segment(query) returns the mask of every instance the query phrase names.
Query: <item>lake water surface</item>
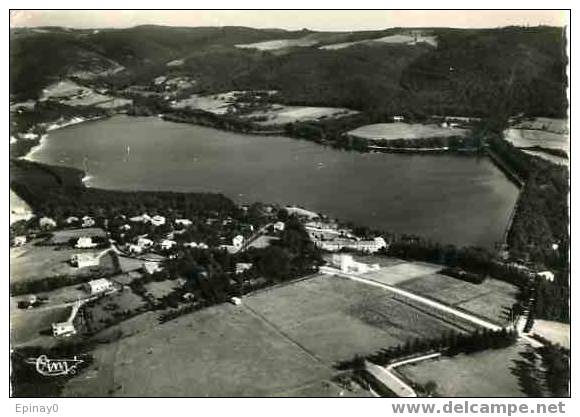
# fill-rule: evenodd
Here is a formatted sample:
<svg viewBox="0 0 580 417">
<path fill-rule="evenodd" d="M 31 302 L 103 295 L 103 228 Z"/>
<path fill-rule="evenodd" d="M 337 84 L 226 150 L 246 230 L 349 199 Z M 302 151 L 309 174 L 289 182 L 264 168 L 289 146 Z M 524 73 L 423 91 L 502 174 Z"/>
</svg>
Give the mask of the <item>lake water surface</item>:
<svg viewBox="0 0 580 417">
<path fill-rule="evenodd" d="M 488 159 L 448 155 L 412 155 L 346 152 L 286 137 L 245 135 L 192 125 L 167 122 L 157 118 L 118 117 L 71 126 L 51 133 L 43 144 L 29 155 L 30 159 L 46 163 L 76 167 L 87 171 L 89 186 L 111 189 L 142 190 L 206 191 L 221 192 L 239 202 L 257 201 L 284 204 L 296 204 L 341 219 L 395 232 L 419 234 L 441 242 L 463 245 L 492 246 L 501 237 L 517 197 L 517 189 Z"/>
</svg>

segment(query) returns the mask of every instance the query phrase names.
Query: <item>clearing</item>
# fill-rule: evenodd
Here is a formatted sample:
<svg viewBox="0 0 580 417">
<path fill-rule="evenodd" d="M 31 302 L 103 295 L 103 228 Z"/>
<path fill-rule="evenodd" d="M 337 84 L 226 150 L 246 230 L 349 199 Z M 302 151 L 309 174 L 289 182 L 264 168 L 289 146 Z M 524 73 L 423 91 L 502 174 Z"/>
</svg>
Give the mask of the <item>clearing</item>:
<svg viewBox="0 0 580 417">
<path fill-rule="evenodd" d="M 456 128 L 447 128 L 432 124 L 410 124 L 397 122 L 395 123 L 381 123 L 362 126 L 347 133 L 351 136 L 369 140 L 385 140 L 408 139 L 415 139 L 441 137 L 465 136 L 470 132 L 466 129 Z"/>
</svg>

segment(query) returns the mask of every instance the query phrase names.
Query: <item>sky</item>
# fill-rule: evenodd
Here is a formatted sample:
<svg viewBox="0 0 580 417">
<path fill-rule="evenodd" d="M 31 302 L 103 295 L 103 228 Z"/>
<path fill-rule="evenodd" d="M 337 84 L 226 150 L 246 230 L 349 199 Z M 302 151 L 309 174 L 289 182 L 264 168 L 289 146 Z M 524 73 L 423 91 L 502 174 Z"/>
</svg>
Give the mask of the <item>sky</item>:
<svg viewBox="0 0 580 417">
<path fill-rule="evenodd" d="M 444 27 L 475 28 L 498 27 L 512 25 L 538 25 L 565 26 L 568 21 L 568 11 L 527 10 L 474 10 L 456 11 L 434 10 L 428 11 L 422 10 L 358 11 L 348 10 L 344 11 L 334 10 L 315 11 L 307 10 L 296 11 L 280 10 L 253 11 L 249 10 L 182 11 L 154 10 L 54 10 L 47 11 L 35 10 L 12 10 L 10 21 L 11 27 L 60 26 L 75 28 L 122 28 L 145 24 L 152 24 L 172 26 L 244 26 L 258 28 L 279 28 L 293 30 L 305 28 L 313 30 L 330 31 L 371 30 L 393 27 Z"/>
</svg>

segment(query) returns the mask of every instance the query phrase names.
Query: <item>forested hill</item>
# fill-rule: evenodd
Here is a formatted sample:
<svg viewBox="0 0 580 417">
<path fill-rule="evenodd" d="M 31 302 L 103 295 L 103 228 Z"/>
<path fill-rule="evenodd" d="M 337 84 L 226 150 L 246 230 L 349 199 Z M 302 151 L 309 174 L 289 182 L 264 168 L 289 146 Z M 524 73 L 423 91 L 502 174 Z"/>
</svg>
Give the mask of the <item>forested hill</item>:
<svg viewBox="0 0 580 417">
<path fill-rule="evenodd" d="M 146 84 L 159 75 L 186 75 L 196 80 L 198 92 L 212 92 L 238 89 L 279 89 L 284 102 L 291 103 L 343 106 L 378 114 L 444 114 L 486 116 L 492 113 L 513 114 L 524 113 L 531 116 L 566 117 L 566 41 L 563 28 L 545 27 L 509 27 L 497 29 L 447 29 L 437 28 L 409 29 L 399 28 L 368 32 L 335 32 L 291 31 L 237 27 L 207 27 L 193 28 L 150 26 L 141 26 L 129 29 L 75 30 L 54 27 L 46 28 L 12 29 L 10 54 L 11 98 L 16 101 L 37 97 L 44 86 L 64 77 L 81 77 L 84 82 L 119 90 L 133 84 Z"/>
</svg>

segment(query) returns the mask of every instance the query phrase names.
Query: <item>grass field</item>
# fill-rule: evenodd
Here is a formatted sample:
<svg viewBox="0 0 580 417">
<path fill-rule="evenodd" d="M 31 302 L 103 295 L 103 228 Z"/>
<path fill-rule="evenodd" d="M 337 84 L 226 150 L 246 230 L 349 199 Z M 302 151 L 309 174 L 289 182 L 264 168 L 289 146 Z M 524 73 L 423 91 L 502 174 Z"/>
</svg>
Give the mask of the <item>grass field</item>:
<svg viewBox="0 0 580 417">
<path fill-rule="evenodd" d="M 276 104 L 269 109 L 252 112 L 245 116 L 248 118 L 260 118 L 255 123 L 259 125 L 268 126 L 280 126 L 290 123 L 313 120 L 339 118 L 355 114 L 358 112 L 343 108 L 323 107 L 289 106 Z"/>
<path fill-rule="evenodd" d="M 547 131 L 526 129 L 517 129 L 511 128 L 504 131 L 504 135 L 505 139 L 517 147 L 532 147 L 536 146 L 544 148 L 557 149 L 570 153 L 570 144 L 569 135 L 565 133 L 555 133 Z"/>
<path fill-rule="evenodd" d="M 402 262 L 400 263 L 388 266 L 382 266 L 380 270 L 364 274 L 361 276 L 384 284 L 395 285 L 424 276 L 433 274 L 437 272 L 441 269 L 441 266 L 430 264 L 415 262 Z"/>
<path fill-rule="evenodd" d="M 384 140 L 407 139 L 415 139 L 441 137 L 460 136 L 466 136 L 469 130 L 458 128 L 446 128 L 435 125 L 414 124 L 400 123 L 380 123 L 362 126 L 358 128 L 348 132 L 349 135 L 360 138 L 370 140 Z"/>
<path fill-rule="evenodd" d="M 561 345 L 563 347 L 570 349 L 570 340 L 571 336 L 570 329 L 570 324 L 536 319 L 532 330 L 532 332 L 546 339 L 555 344 Z"/>
<path fill-rule="evenodd" d="M 507 316 L 503 315 L 505 307 L 511 307 L 516 299 L 517 287 L 505 282 L 492 279 L 488 279 L 478 285 L 443 275 L 439 274 L 430 274 L 400 283 L 397 286 L 410 291 L 463 309 L 499 324 L 507 324 Z"/>
<path fill-rule="evenodd" d="M 455 357 L 445 357 L 402 366 L 396 371 L 409 381 L 422 385 L 429 381 L 437 382 L 437 396 L 450 397 L 522 397 L 526 396 L 520 387 L 517 372 L 517 363 L 522 360 L 520 353 L 524 352 L 529 345 L 523 342 L 507 348 L 498 350 L 489 350 L 469 355 L 459 355 Z"/>
<path fill-rule="evenodd" d="M 52 338 L 52 334 L 42 335 L 41 332 L 50 332 L 52 323 L 66 321 L 71 313 L 71 307 L 41 307 L 33 309 L 18 309 L 16 300 L 11 298 L 10 305 L 10 339 L 12 346 L 16 346 L 29 343 L 34 341 L 36 343 L 37 339 Z"/>
<path fill-rule="evenodd" d="M 113 259 L 111 254 L 107 254 L 101 257 L 99 267 L 92 267 L 78 268 L 71 266 L 69 262 L 72 255 L 79 253 L 79 249 L 48 246 L 36 246 L 29 244 L 23 248 L 19 248 L 18 256 L 11 256 L 10 263 L 10 282 L 23 281 L 30 281 L 39 280 L 47 277 L 63 275 L 79 276 L 80 275 L 84 276 L 94 273 L 95 269 L 103 271 L 114 271 Z M 101 253 L 101 250 L 82 250 L 83 253 Z"/>
<path fill-rule="evenodd" d="M 140 317 L 124 322 L 125 327 L 132 325 L 135 334 L 97 349 L 94 363 L 87 376 L 72 380 L 64 394 L 73 396 L 103 395 L 132 396 L 361 396 L 369 394 L 360 390 L 346 392 L 330 381 L 336 374 L 334 366 L 337 361 L 391 346 L 422 335 L 435 335 L 454 327 L 394 299 L 381 289 L 341 278 L 328 276 L 316 276 L 311 278 L 267 289 L 244 298 L 241 306 L 221 304 L 142 331 L 138 331 Z M 150 326 L 150 320 L 144 320 L 142 326 Z"/>
</svg>

